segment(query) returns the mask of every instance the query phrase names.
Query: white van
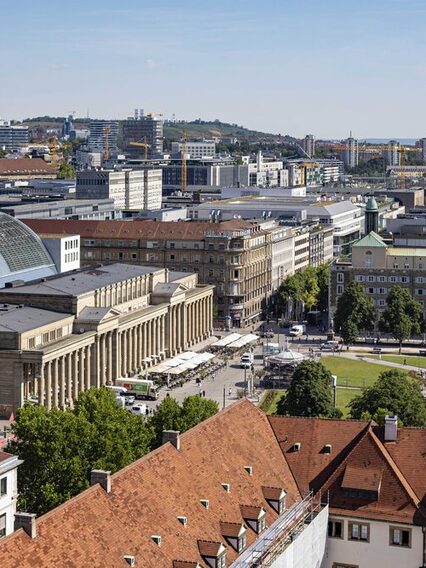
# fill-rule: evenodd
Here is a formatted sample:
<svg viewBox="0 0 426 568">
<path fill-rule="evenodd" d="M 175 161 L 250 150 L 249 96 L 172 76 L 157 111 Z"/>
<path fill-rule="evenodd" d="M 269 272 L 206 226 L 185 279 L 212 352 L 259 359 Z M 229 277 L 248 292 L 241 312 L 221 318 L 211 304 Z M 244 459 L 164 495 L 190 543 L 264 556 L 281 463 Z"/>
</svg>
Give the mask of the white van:
<svg viewBox="0 0 426 568">
<path fill-rule="evenodd" d="M 254 361 L 254 357 L 252 353 L 248 352 L 246 352 L 241 356 L 240 361 L 240 367 L 243 368 L 251 368 L 251 365 L 252 367 Z"/>
<path fill-rule="evenodd" d="M 117 395 L 125 394 L 126 393 L 128 389 L 124 387 L 120 386 L 118 386 L 106 385 L 106 388 L 111 390 Z"/>
</svg>

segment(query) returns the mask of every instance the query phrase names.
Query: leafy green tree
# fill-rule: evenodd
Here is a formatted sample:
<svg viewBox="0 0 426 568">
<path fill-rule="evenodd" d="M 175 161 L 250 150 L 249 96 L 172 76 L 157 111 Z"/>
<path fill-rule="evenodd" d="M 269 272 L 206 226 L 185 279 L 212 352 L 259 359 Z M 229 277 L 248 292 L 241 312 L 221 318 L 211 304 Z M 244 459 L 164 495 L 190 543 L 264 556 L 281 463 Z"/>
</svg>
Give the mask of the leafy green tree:
<svg viewBox="0 0 426 568">
<path fill-rule="evenodd" d="M 417 380 L 396 369 L 381 373 L 375 384 L 363 391 L 362 395 L 356 397 L 349 403 L 351 417 L 358 419 L 364 417 L 366 412 L 370 417 L 383 417 L 383 413 L 398 415 L 398 418 L 402 420 L 403 424 L 409 426 L 426 426 L 426 406 L 422 396 L 420 384 Z"/>
<path fill-rule="evenodd" d="M 150 428 L 141 417 L 132 415 L 117 405 L 114 393 L 107 389 L 90 389 L 80 395 L 74 410 L 63 411 L 27 405 L 19 409 L 13 426 L 15 437 L 8 447 L 8 451 L 18 455 L 24 462 L 18 470 L 18 483 L 21 506 L 30 511 L 39 514 L 46 512 L 88 487 L 90 480 L 90 470 L 100 468 L 115 471 L 129 464 L 149 451 L 152 444 L 152 433 Z"/>
<path fill-rule="evenodd" d="M 286 394 L 279 401 L 277 407 L 277 414 L 282 415 L 289 415 L 314 417 L 318 416 L 325 417 L 331 417 L 336 415 L 333 404 L 332 381 L 332 376 L 322 363 L 311 361 L 304 361 L 295 369 L 290 386 Z"/>
<path fill-rule="evenodd" d="M 379 328 L 382 332 L 391 333 L 395 339 L 399 342 L 399 351 L 401 354 L 402 342 L 422 332 L 424 326 L 423 315 L 423 310 L 421 304 L 413 298 L 408 289 L 398 286 L 394 286 L 391 290 L 386 300 L 387 306 L 379 322 Z"/>
<path fill-rule="evenodd" d="M 303 292 L 302 296 L 304 304 L 308 310 L 310 310 L 317 305 L 320 288 L 319 289 L 317 274 L 315 268 L 308 266 L 302 274 L 303 278 Z"/>
<path fill-rule="evenodd" d="M 339 298 L 337 303 L 337 307 L 334 318 L 334 329 L 342 334 L 343 341 L 347 344 L 354 342 L 361 329 L 369 329 L 373 328 L 375 315 L 373 303 L 371 299 L 365 292 L 361 284 L 352 280 L 346 287 L 343 293 Z"/>
<path fill-rule="evenodd" d="M 217 413 L 219 409 L 218 404 L 212 400 L 203 398 L 197 395 L 186 397 L 181 406 L 175 399 L 170 397 L 166 397 L 157 408 L 156 412 L 149 420 L 150 425 L 153 429 L 154 433 L 154 447 L 159 447 L 162 443 L 162 434 L 164 430 L 175 430 L 183 432 L 191 428 L 206 419 Z"/>
<path fill-rule="evenodd" d="M 75 179 L 76 175 L 75 169 L 73 165 L 68 163 L 62 163 L 59 167 L 57 173 L 58 180 L 59 179 Z"/>
<path fill-rule="evenodd" d="M 28 405 L 18 409 L 13 427 L 16 438 L 7 446 L 7 451 L 17 455 L 24 461 L 18 469 L 19 508 L 39 515 L 55 507 L 88 487 L 89 483 L 90 461 L 89 457 L 92 444 L 93 432 L 90 423 L 76 416 L 72 411 L 48 410 L 42 407 Z"/>
<path fill-rule="evenodd" d="M 318 310 L 323 311 L 328 310 L 329 282 L 329 265 L 323 264 L 316 268 L 317 273 L 317 277 L 319 289 L 317 301 L 317 306 Z"/>
</svg>

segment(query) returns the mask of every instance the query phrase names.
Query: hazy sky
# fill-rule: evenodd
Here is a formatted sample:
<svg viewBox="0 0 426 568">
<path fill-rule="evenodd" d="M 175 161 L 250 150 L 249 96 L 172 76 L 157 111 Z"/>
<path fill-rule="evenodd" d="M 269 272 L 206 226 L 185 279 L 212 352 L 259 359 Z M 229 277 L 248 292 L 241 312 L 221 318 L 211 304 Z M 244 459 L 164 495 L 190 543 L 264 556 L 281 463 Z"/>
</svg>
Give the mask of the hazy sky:
<svg viewBox="0 0 426 568">
<path fill-rule="evenodd" d="M 426 0 L 214 0 L 208 3 L 197 0 L 58 0 L 54 1 L 0 0 L 0 117 L 11 119 L 48 114 L 63 115 L 75 110 L 78 116 L 105 117 L 125 118 L 136 107 L 181 119 L 221 119 L 261 130 L 298 136 L 311 132 L 318 137 L 346 137 L 351 129 L 355 137 L 426 137 L 425 111 L 426 71 Z"/>
</svg>

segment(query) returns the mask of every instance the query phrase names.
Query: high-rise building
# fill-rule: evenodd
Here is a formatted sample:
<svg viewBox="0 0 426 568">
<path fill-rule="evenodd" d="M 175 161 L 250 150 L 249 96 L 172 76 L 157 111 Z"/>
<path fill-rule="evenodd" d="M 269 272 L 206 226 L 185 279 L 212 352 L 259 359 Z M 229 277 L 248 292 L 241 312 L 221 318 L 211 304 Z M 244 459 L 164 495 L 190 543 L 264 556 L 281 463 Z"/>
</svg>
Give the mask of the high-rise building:
<svg viewBox="0 0 426 568">
<path fill-rule="evenodd" d="M 426 161 L 426 138 L 423 138 L 419 140 L 419 145 L 421 149 L 423 162 L 424 161 Z"/>
<path fill-rule="evenodd" d="M 130 118 L 120 122 L 120 147 L 128 156 L 144 158 L 145 154 L 145 146 L 142 145 L 147 143 L 146 151 L 147 158 L 152 158 L 159 157 L 163 152 L 163 122 L 161 118 L 152 114 L 144 114 L 142 110 L 136 110 L 134 118 Z M 131 143 L 135 144 L 140 143 L 140 147 Z"/>
<path fill-rule="evenodd" d="M 352 168 L 358 166 L 358 140 L 351 136 L 345 141 L 344 161 L 345 165 Z"/>
<path fill-rule="evenodd" d="M 29 141 L 29 130 L 27 126 L 13 126 L 7 121 L 0 120 L 0 150 L 8 150 L 13 152 L 18 151 L 22 148 L 28 145 Z"/>
<path fill-rule="evenodd" d="M 101 119 L 96 119 L 90 121 L 90 134 L 88 140 L 89 149 L 94 152 L 102 152 L 104 155 L 108 153 L 110 157 L 118 154 L 118 121 L 105 120 Z"/>
<path fill-rule="evenodd" d="M 309 135 L 306 135 L 303 141 L 303 149 L 305 152 L 310 158 L 315 156 L 315 136 L 311 134 L 307 134 Z"/>
<path fill-rule="evenodd" d="M 389 141 L 387 149 L 384 152 L 383 156 L 388 166 L 400 166 L 401 160 L 400 143 L 394 140 Z"/>
</svg>

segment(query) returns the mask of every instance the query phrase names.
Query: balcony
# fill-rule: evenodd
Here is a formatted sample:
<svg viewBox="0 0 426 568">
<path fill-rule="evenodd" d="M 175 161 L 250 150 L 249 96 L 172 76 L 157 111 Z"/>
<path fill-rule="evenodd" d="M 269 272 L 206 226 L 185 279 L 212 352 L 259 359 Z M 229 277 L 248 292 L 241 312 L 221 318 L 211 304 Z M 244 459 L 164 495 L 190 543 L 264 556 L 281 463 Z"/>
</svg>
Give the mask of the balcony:
<svg viewBox="0 0 426 568">
<path fill-rule="evenodd" d="M 231 564 L 230 568 L 266 568 L 276 566 L 297 566 L 301 568 L 309 568 L 320 565 L 324 554 L 327 535 L 328 513 L 328 505 L 322 505 L 319 500 L 315 500 L 310 493 L 305 499 L 295 504 L 287 510 L 269 527 L 259 537 L 254 543 L 250 546 Z M 305 533 L 303 539 L 299 539 L 301 533 Z"/>
</svg>

